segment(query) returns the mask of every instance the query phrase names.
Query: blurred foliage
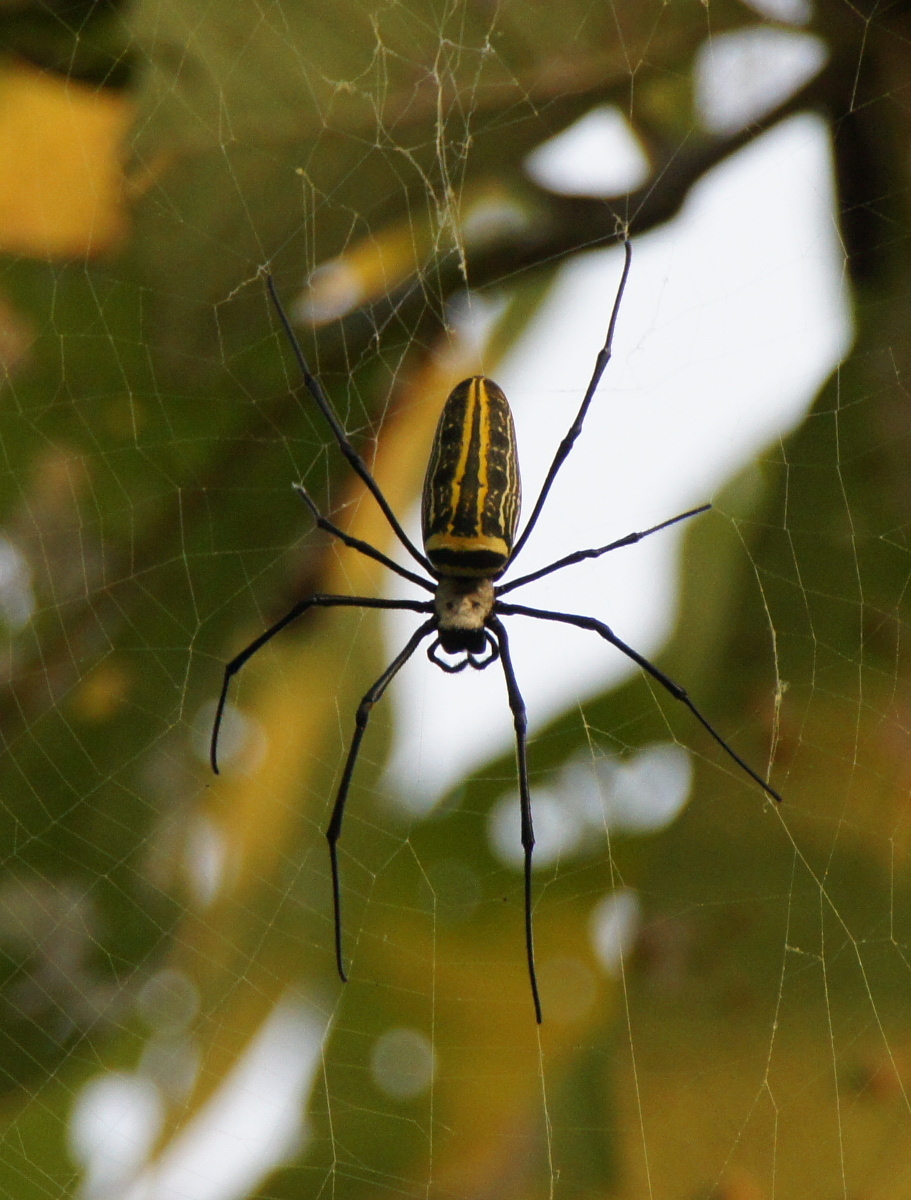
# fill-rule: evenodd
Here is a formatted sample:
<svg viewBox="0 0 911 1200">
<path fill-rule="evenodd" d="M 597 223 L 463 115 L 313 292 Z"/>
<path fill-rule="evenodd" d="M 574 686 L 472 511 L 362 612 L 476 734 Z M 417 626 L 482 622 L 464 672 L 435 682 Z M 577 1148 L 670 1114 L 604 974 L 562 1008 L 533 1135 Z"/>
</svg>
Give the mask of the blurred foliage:
<svg viewBox="0 0 911 1200">
<path fill-rule="evenodd" d="M 311 5 L 143 0 L 130 6 L 5 4 L 2 8 L 0 238 L 0 348 L 6 375 L 0 481 L 4 570 L 30 585 L 35 612 L 17 617 L 8 584 L 1 690 L 4 876 L 0 884 L 3 1139 L 0 1192 L 16 1197 L 73 1195 L 80 1185 L 66 1138 L 74 1097 L 103 1069 L 141 1070 L 159 1082 L 166 1107 L 157 1152 L 165 1153 L 222 1084 L 267 1017 L 290 994 L 330 1025 L 304 1143 L 257 1195 L 593 1196 L 899 1198 L 909 1191 L 908 750 L 907 652 L 909 255 L 909 8 L 818 3 L 809 25 L 830 51 L 827 67 L 765 117 L 731 134 L 706 130 L 694 106 L 693 57 L 711 36 L 771 23 L 735 0 L 703 4 L 646 0 L 373 5 L 351 0 Z M 388 720 L 379 708 L 356 779 L 343 846 L 352 981 L 335 981 L 324 824 L 357 699 L 381 667 L 376 623 L 369 614 L 316 612 L 248 666 L 238 695 L 261 729 L 216 784 L 201 755 L 224 661 L 307 590 L 376 590 L 375 565 L 314 536 L 288 485 L 299 478 L 356 534 L 386 546 L 387 531 L 351 481 L 299 382 L 256 273 L 270 263 L 284 295 L 295 296 L 313 270 L 305 348 L 398 512 L 416 495 L 441 397 L 474 364 L 472 346 L 446 341 L 445 300 L 464 283 L 516 287 L 496 338 L 508 346 L 568 255 L 617 239 L 619 213 L 635 236 L 671 218 L 704 173 L 789 114 L 819 111 L 833 130 L 842 234 L 857 307 L 857 344 L 800 429 L 760 465 L 765 490 L 744 506 L 736 483 L 721 507 L 738 521 L 706 520 L 688 539 L 679 635 L 660 660 L 738 733 L 737 748 L 758 763 L 771 743 L 786 806 L 772 814 L 740 780 L 718 772 L 715 750 L 637 680 L 559 719 L 532 745 L 532 771 L 542 779 L 592 741 L 629 752 L 671 729 L 703 756 L 693 801 L 671 829 L 541 873 L 537 931 L 547 1023 L 532 1024 L 521 949 L 521 881 L 489 851 L 486 814 L 515 770 L 511 754 L 487 766 L 429 820 L 404 824 L 378 793 Z M 522 174 L 526 152 L 598 104 L 619 104 L 651 159 L 648 185 L 610 202 L 548 194 Z M 647 906 L 643 932 L 621 988 L 596 966 L 587 922 L 606 881 L 636 885 Z M 370 1080 L 372 1046 L 390 1026 L 426 1029 L 438 1061 L 432 1102 L 389 1098 Z M 148 993 L 164 966 L 191 983 L 195 1002 L 169 1025 L 148 1018 Z"/>
</svg>

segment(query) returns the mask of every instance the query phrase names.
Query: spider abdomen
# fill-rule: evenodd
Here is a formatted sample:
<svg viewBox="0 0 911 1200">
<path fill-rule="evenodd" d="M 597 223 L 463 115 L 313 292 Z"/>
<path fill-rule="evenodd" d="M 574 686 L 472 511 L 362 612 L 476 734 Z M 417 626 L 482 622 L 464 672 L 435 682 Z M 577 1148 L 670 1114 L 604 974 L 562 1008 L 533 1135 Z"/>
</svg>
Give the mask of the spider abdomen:
<svg viewBox="0 0 911 1200">
<path fill-rule="evenodd" d="M 521 492 L 513 419 L 506 396 L 496 383 L 483 376 L 474 376 L 459 383 L 448 396 L 435 434 L 423 490 L 422 515 L 423 540 L 428 559 L 441 577 L 496 578 L 506 567 L 512 550 L 519 514 Z"/>
</svg>

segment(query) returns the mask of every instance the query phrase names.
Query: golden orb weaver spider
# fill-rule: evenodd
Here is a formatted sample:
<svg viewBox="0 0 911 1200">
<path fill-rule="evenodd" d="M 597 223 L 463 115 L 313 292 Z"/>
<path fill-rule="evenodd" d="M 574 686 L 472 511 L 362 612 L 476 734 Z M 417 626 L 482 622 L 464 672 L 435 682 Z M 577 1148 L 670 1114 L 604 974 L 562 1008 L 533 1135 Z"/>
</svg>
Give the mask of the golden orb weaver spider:
<svg viewBox="0 0 911 1200">
<path fill-rule="evenodd" d="M 400 543 L 431 578 L 426 579 L 400 565 L 368 543 L 347 534 L 323 516 L 302 485 L 294 485 L 319 527 L 433 595 L 429 601 L 317 594 L 300 601 L 227 664 L 213 726 L 210 754 L 213 771 L 218 774 L 217 741 L 232 677 L 258 650 L 311 607 L 350 607 L 408 610 L 428 616 L 362 699 L 356 714 L 354 731 L 327 830 L 332 878 L 336 964 L 341 980 L 346 981 L 342 941 L 341 892 L 337 850 L 348 791 L 372 707 L 425 639 L 434 636 L 426 652 L 431 661 L 448 673 L 484 668 L 501 661 L 515 730 L 524 861 L 525 944 L 528 972 L 537 1023 L 542 1023 L 542 1012 L 535 967 L 532 914 L 532 861 L 534 838 L 527 763 L 526 711 L 514 670 L 502 616 L 521 616 L 571 625 L 595 632 L 638 665 L 690 711 L 733 761 L 776 802 L 782 797 L 738 755 L 697 708 L 684 689 L 596 618 L 505 603 L 500 597 L 518 587 L 589 558 L 597 558 L 710 509 L 708 503 L 601 547 L 577 551 L 503 585 L 495 584 L 516 559 L 534 529 L 555 478 L 580 433 L 591 401 L 611 356 L 614 331 L 631 264 L 631 243 L 624 239 L 625 259 L 606 334 L 579 410 L 558 447 L 528 521 L 517 539 L 520 481 L 512 416 L 505 394 L 492 380 L 476 375 L 457 385 L 446 401 L 438 424 L 425 479 L 422 504 L 423 554 L 408 538 L 364 461 L 351 444 L 317 379 L 312 375 L 270 275 L 266 275 L 268 289 L 308 389 L 328 423 L 343 455 L 371 492 Z M 439 657 L 440 650 L 450 657 L 461 656 L 455 663 Z"/>
</svg>

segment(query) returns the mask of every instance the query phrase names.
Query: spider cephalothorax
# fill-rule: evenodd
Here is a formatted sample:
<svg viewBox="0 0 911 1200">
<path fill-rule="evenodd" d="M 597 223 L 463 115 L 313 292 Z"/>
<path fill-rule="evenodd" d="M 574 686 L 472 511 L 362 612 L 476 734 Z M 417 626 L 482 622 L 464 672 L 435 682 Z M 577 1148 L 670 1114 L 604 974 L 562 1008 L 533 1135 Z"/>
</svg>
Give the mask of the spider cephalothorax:
<svg viewBox="0 0 911 1200">
<path fill-rule="evenodd" d="M 377 501 L 399 541 L 430 578 L 423 577 L 397 563 L 376 548 L 346 533 L 322 516 L 304 488 L 295 485 L 319 526 L 432 595 L 433 600 L 391 599 L 337 595 L 312 595 L 302 600 L 226 665 L 212 733 L 211 762 L 216 774 L 218 736 L 231 679 L 258 649 L 311 607 L 351 607 L 405 610 L 423 614 L 426 618 L 363 698 L 356 713 L 355 727 L 326 834 L 330 852 L 334 904 L 336 963 L 342 980 L 346 979 L 343 955 L 339 873 L 337 849 L 347 795 L 370 712 L 397 673 L 426 638 L 432 638 L 427 656 L 448 674 L 501 662 L 515 728 L 524 865 L 525 941 L 530 984 L 538 1023 L 542 1018 L 533 947 L 531 870 L 534 842 L 526 747 L 526 711 L 513 668 L 503 616 L 521 616 L 591 630 L 635 662 L 671 695 L 686 706 L 721 747 L 772 799 L 781 796 L 729 746 L 693 703 L 684 689 L 594 617 L 544 610 L 502 601 L 502 596 L 524 584 L 588 558 L 595 558 L 707 510 L 707 504 L 600 547 L 576 551 L 531 573 L 500 584 L 499 579 L 513 563 L 534 528 L 554 480 L 579 433 L 610 354 L 619 307 L 630 266 L 631 244 L 626 240 L 624 267 L 601 350 L 581 406 L 557 450 L 524 531 L 516 538 L 520 504 L 520 482 L 512 413 L 503 391 L 492 380 L 476 375 L 458 384 L 445 403 L 433 444 L 423 490 L 422 521 L 425 553 L 421 553 L 405 533 L 365 463 L 349 441 L 318 381 L 312 376 L 276 292 L 271 276 L 266 276 L 269 290 L 301 369 L 307 387 L 330 426 L 341 451 Z"/>
<path fill-rule="evenodd" d="M 444 577 L 437 587 L 433 604 L 436 620 L 437 637 L 428 649 L 428 658 L 449 673 L 455 673 L 469 666 L 479 670 L 488 666 L 499 657 L 499 649 L 495 640 L 485 626 L 495 606 L 495 592 L 492 582 L 486 578 L 474 579 L 470 578 Z M 448 655 L 466 655 L 459 662 L 450 665 L 436 654 L 438 646 Z"/>
</svg>

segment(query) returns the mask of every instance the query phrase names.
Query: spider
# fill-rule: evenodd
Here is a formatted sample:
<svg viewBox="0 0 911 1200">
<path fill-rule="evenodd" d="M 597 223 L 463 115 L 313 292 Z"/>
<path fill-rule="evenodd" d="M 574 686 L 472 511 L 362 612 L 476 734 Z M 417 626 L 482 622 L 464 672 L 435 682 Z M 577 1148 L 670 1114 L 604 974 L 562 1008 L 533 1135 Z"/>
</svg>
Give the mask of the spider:
<svg viewBox="0 0 911 1200">
<path fill-rule="evenodd" d="M 430 578 L 423 577 L 397 563 L 371 545 L 344 532 L 323 516 L 303 486 L 294 486 L 320 528 L 429 593 L 433 599 L 421 600 L 314 594 L 301 600 L 227 664 L 212 730 L 210 759 L 216 775 L 219 731 L 232 677 L 273 637 L 312 607 L 346 607 L 409 610 L 427 617 L 363 697 L 356 712 L 355 727 L 327 830 L 333 893 L 336 966 L 342 982 L 347 980 L 343 952 L 338 847 L 347 795 L 371 711 L 398 672 L 427 638 L 429 659 L 447 673 L 484 669 L 500 661 L 515 729 L 524 865 L 524 931 L 528 973 L 537 1023 L 543 1022 L 535 965 L 532 912 L 532 861 L 534 838 L 527 763 L 527 717 L 513 665 L 507 632 L 501 618 L 516 616 L 566 624 L 594 632 L 644 670 L 675 699 L 683 703 L 732 760 L 776 802 L 782 797 L 728 744 L 678 684 L 595 617 L 539 609 L 504 601 L 501 597 L 530 582 L 587 559 L 596 558 L 709 510 L 708 503 L 597 548 L 578 550 L 532 572 L 502 584 L 498 582 L 515 561 L 535 527 L 558 472 L 572 449 L 611 354 L 616 323 L 631 264 L 631 243 L 624 238 L 625 259 L 604 342 L 578 412 L 557 449 L 527 523 L 519 536 L 520 482 L 512 413 L 503 391 L 490 379 L 476 375 L 457 384 L 445 403 L 435 435 L 422 493 L 423 554 L 406 535 L 366 464 L 347 437 L 318 380 L 312 375 L 269 273 L 266 284 L 309 391 L 326 420 L 343 455 L 373 495 L 399 541 Z"/>
</svg>

